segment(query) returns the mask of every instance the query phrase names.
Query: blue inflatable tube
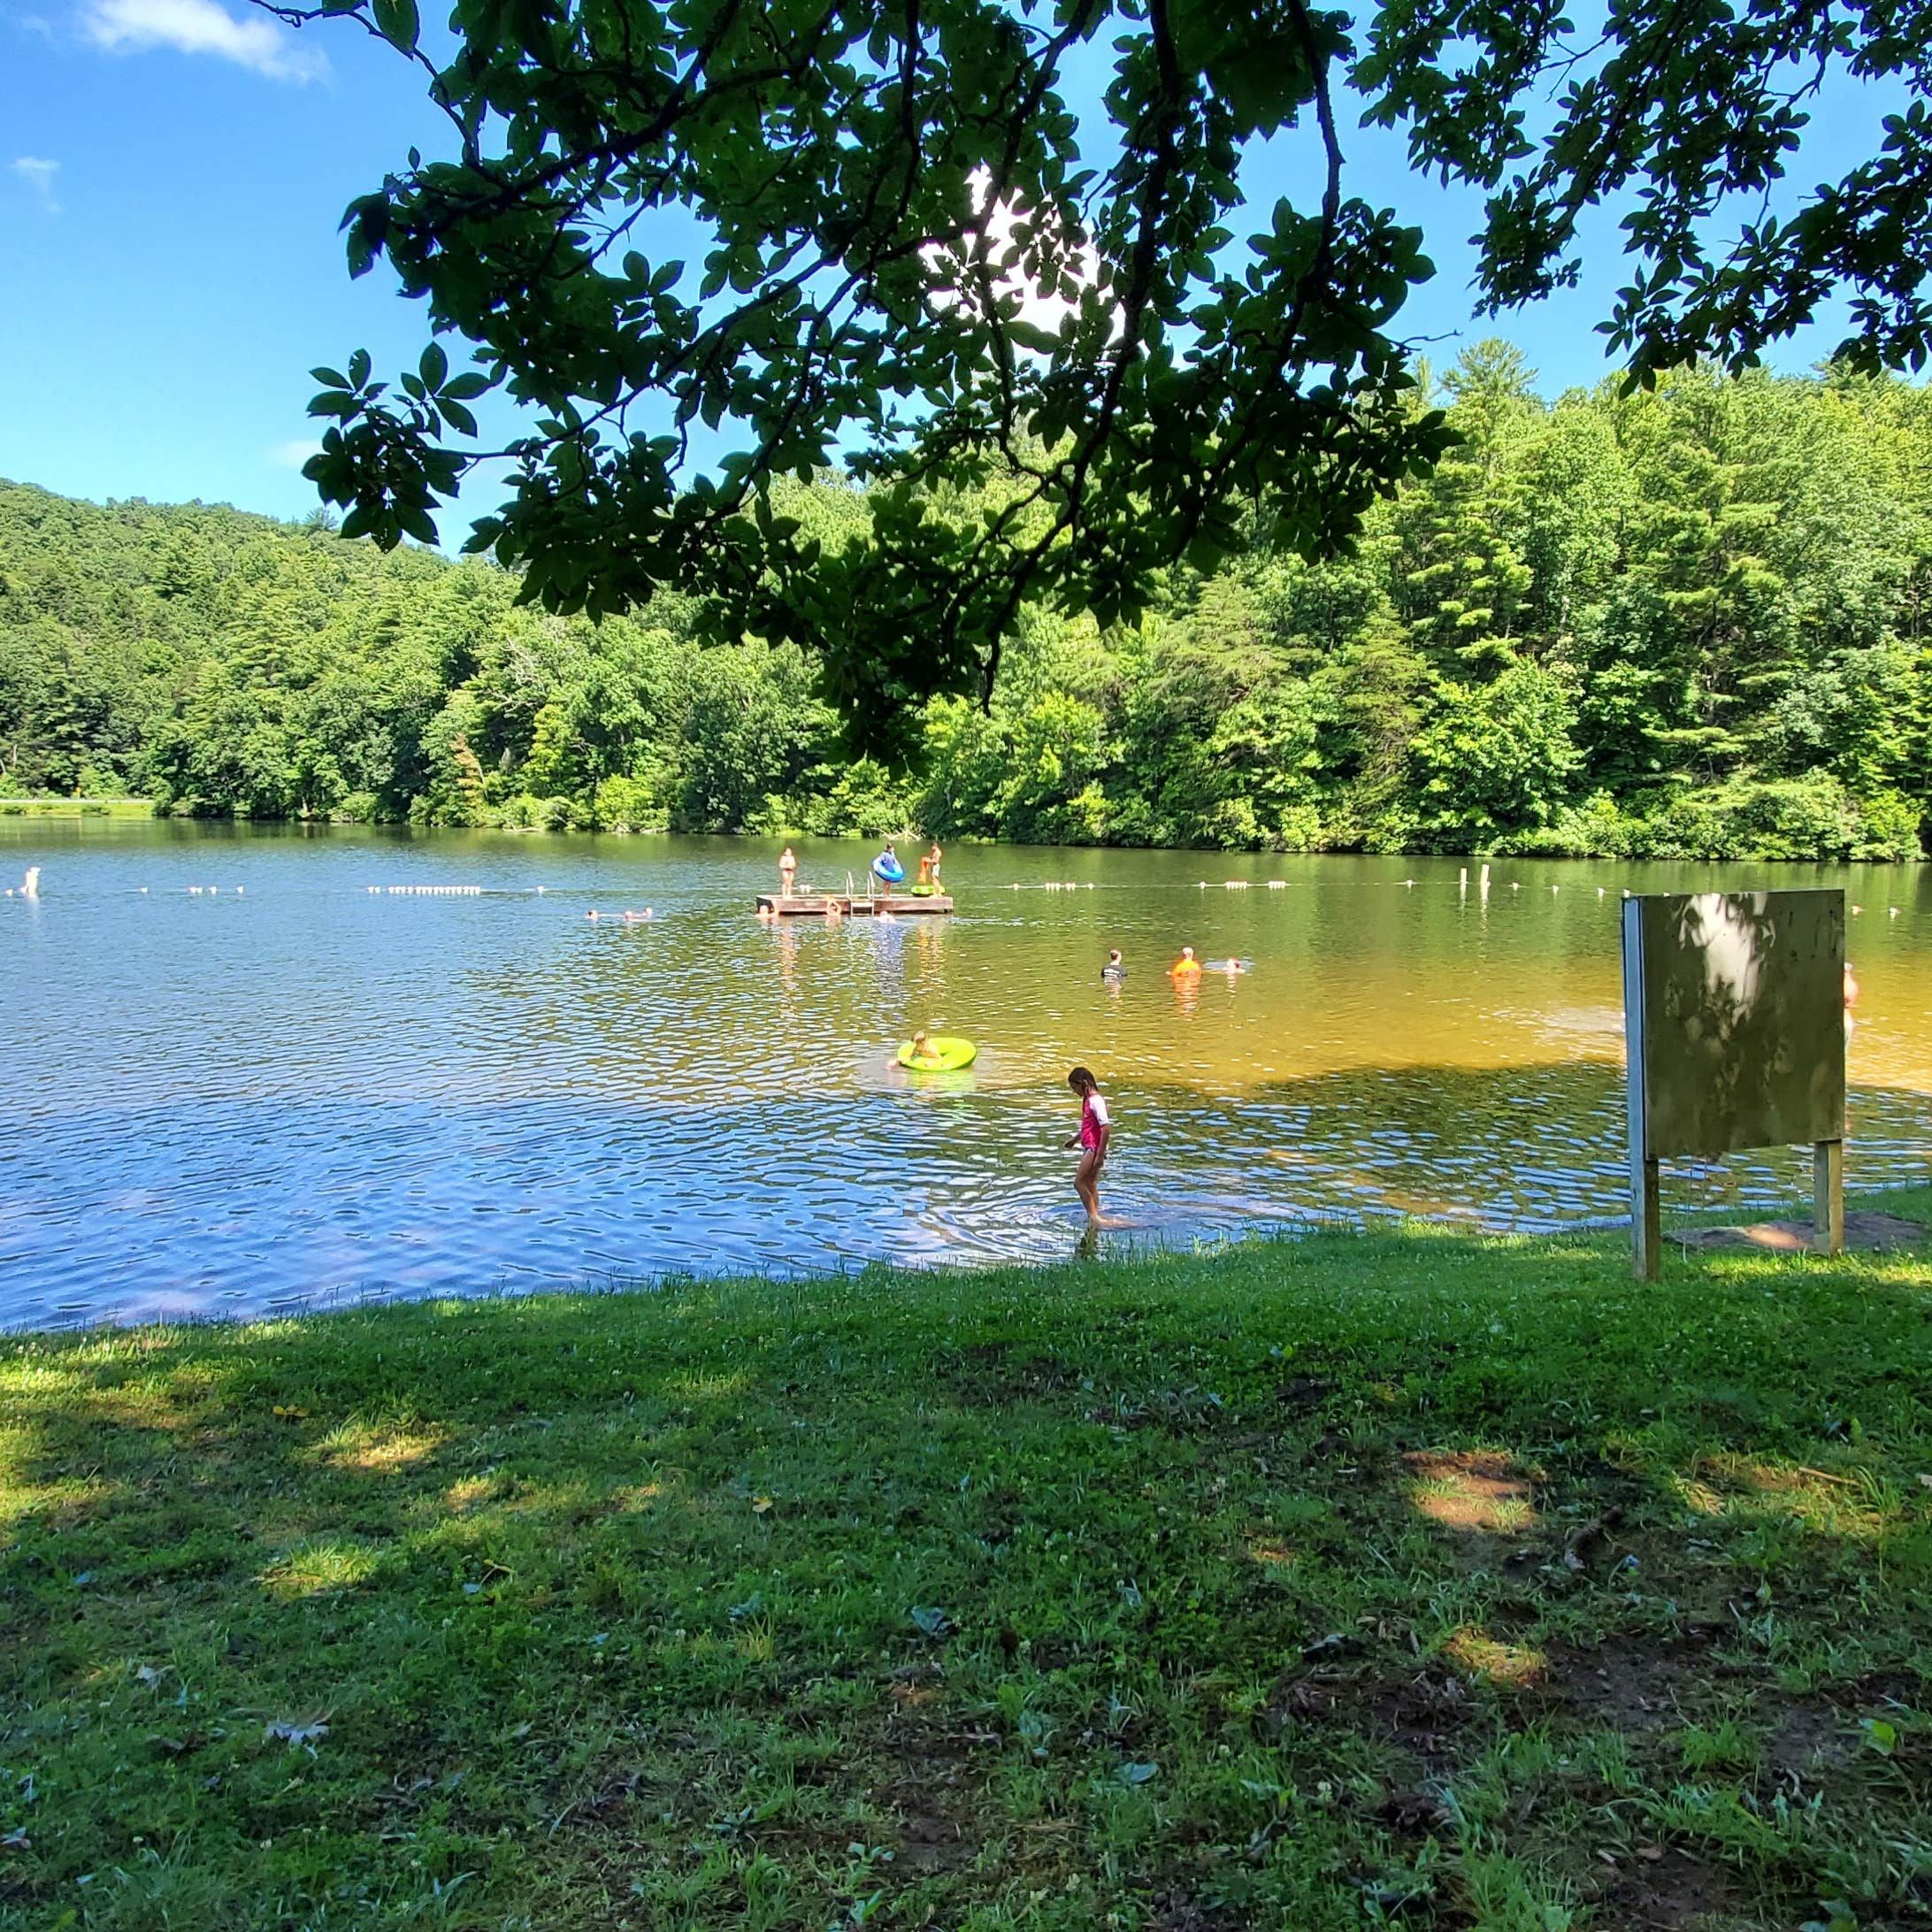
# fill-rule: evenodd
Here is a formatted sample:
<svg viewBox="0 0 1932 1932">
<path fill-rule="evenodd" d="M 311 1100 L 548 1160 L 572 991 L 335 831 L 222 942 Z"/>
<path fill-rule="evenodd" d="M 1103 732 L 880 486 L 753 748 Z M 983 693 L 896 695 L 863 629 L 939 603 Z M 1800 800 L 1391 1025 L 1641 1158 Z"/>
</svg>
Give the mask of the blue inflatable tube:
<svg viewBox="0 0 1932 1932">
<path fill-rule="evenodd" d="M 901 883 L 906 876 L 903 866 L 895 859 L 882 855 L 873 861 L 870 869 L 876 877 L 887 885 Z"/>
</svg>

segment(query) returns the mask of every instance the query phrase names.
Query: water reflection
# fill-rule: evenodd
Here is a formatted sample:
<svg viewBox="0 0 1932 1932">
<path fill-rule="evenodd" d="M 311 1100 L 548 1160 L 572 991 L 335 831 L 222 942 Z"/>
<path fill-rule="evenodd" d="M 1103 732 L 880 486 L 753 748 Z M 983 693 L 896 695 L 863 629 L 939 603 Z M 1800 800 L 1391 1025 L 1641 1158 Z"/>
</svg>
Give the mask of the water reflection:
<svg viewBox="0 0 1932 1932">
<path fill-rule="evenodd" d="M 0 861 L 43 863 L 42 898 L 0 902 L 0 969 L 14 1045 L 0 1131 L 0 1322 L 27 1323 L 303 1306 L 317 1299 L 532 1289 L 719 1268 L 802 1270 L 899 1260 L 1063 1259 L 1081 1249 L 1063 1077 L 1076 1060 L 1100 1071 L 1117 1123 L 1108 1205 L 1135 1226 L 1099 1246 L 1215 1239 L 1268 1226 L 1425 1215 L 1484 1227 L 1543 1229 L 1618 1218 L 1624 1204 L 1617 932 L 1620 890 L 1764 883 L 1715 868 L 1499 867 L 1491 901 L 1460 888 L 1457 862 L 960 850 L 946 862 L 964 911 L 955 920 L 755 922 L 778 850 L 753 841 L 286 835 L 226 827 L 0 825 Z M 1898 872 L 1852 896 L 1903 911 L 1852 935 L 1866 988 L 1852 1060 L 1852 1185 L 1921 1177 L 1932 1076 L 1932 908 L 1916 873 Z M 1755 1210 L 1804 1192 L 1800 1157 L 1778 1154 L 1672 1169 L 1668 1197 Z M 888 1056 L 917 1027 L 974 1037 L 981 1056 L 961 1075 L 908 1077 Z M 1164 971 L 1184 945 L 1253 969 L 1179 986 Z M 866 852 L 801 847 L 801 873 L 838 878 Z M 584 919 L 589 905 L 654 907 L 649 924 Z M 369 892 L 390 884 L 479 886 L 474 895 Z M 1119 985 L 1099 971 L 1114 946 L 1131 969 Z"/>
</svg>

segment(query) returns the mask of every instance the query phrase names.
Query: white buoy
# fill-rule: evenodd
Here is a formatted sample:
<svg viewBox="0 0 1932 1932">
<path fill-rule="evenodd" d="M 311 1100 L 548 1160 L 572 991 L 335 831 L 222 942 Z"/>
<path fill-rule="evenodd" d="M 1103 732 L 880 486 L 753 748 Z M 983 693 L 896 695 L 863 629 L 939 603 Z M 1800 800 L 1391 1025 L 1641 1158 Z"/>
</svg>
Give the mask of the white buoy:
<svg viewBox="0 0 1932 1932">
<path fill-rule="evenodd" d="M 546 888 L 540 884 L 535 889 L 536 893 L 540 896 L 545 893 Z"/>
<path fill-rule="evenodd" d="M 1272 879 L 1268 882 L 1269 889 L 1285 889 L 1286 882 L 1281 879 Z"/>
<path fill-rule="evenodd" d="M 149 886 L 143 886 L 138 889 L 142 894 L 146 895 L 149 892 Z"/>
<path fill-rule="evenodd" d="M 1606 889 L 1600 886 L 1597 890 L 1597 895 L 1600 900 L 1606 896 Z"/>
<path fill-rule="evenodd" d="M 1901 908 L 1896 906 L 1892 906 L 1888 908 L 1890 916 L 1895 918 L 1899 916 Z"/>
</svg>

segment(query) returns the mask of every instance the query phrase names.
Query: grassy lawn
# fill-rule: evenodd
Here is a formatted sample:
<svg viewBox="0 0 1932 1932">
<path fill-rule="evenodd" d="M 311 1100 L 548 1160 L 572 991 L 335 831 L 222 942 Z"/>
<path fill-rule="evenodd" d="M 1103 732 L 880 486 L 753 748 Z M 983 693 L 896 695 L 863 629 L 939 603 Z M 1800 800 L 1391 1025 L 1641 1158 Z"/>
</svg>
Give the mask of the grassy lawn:
<svg viewBox="0 0 1932 1932">
<path fill-rule="evenodd" d="M 151 818 L 154 815 L 152 802 L 138 798 L 87 799 L 56 797 L 0 798 L 0 816 L 42 818 L 53 817 L 100 816 L 119 818 Z"/>
<path fill-rule="evenodd" d="M 1924 1256 L 1833 1261 L 1719 1254 L 1672 1261 L 1660 1288 L 1630 1282 L 1622 1238 L 1489 1240 L 1418 1231 L 1036 1271 L 673 1286 L 658 1294 L 421 1306 L 300 1321 L 0 1343 L 0 1924 L 9 1928 L 999 1928 L 1225 1932 L 1246 1927 L 1920 1927 L 1932 1921 L 1932 1273 Z"/>
</svg>

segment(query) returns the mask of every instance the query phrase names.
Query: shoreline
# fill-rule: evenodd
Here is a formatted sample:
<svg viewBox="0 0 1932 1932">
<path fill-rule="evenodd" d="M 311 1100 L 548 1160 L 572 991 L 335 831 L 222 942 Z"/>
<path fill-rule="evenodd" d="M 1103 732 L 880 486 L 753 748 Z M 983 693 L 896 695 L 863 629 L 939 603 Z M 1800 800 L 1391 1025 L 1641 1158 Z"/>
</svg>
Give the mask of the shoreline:
<svg viewBox="0 0 1932 1932">
<path fill-rule="evenodd" d="M 1562 1228 L 1530 1230 L 1482 1228 L 1460 1215 L 1358 1222 L 1336 1215 L 1275 1223 L 1263 1230 L 1217 1237 L 1178 1236 L 1172 1241 L 1129 1242 L 1119 1248 L 1039 1260 L 892 1261 L 877 1259 L 765 1271 L 679 1269 L 514 1288 L 500 1285 L 472 1292 L 432 1290 L 405 1295 L 375 1290 L 317 1290 L 315 1295 L 340 1297 L 330 1304 L 227 1313 L 218 1310 L 100 1318 L 57 1326 L 0 1325 L 0 1361 L 12 1345 L 127 1336 L 232 1332 L 374 1316 L 412 1308 L 486 1308 L 551 1300 L 594 1305 L 711 1290 L 783 1295 L 801 1288 L 856 1289 L 893 1281 L 1002 1288 L 1011 1282 L 1074 1269 L 1138 1269 L 1183 1264 L 1204 1269 L 1324 1242 L 1403 1245 L 1447 1243 L 1489 1248 L 1562 1248 L 1628 1260 L 1629 1216 L 1595 1218 Z M 1685 1238 L 1727 1226 L 1810 1221 L 1812 1205 L 1795 1197 L 1788 1203 L 1744 1212 L 1736 1208 L 1675 1208 L 1663 1237 L 1667 1264 L 1688 1265 L 1694 1253 Z M 1932 1243 L 1932 1181 L 1926 1185 L 1847 1191 L 1844 1214 L 1890 1215 L 1920 1224 Z M 1880 1251 L 1867 1250 L 1835 1258 L 1787 1253 L 1783 1258 L 1826 1266 L 1886 1258 Z"/>
</svg>

